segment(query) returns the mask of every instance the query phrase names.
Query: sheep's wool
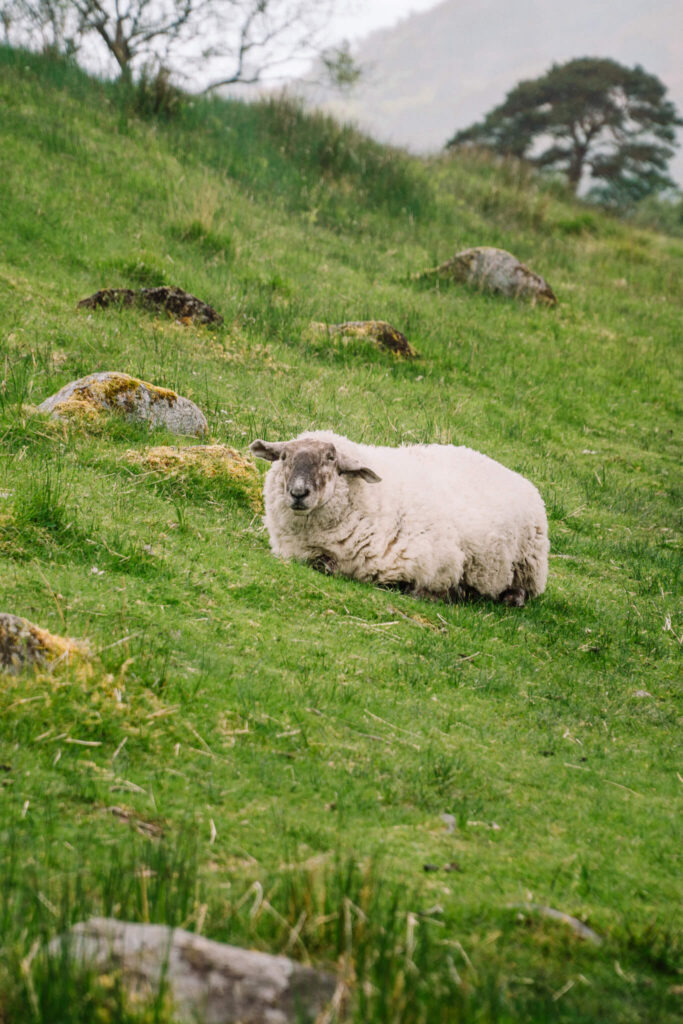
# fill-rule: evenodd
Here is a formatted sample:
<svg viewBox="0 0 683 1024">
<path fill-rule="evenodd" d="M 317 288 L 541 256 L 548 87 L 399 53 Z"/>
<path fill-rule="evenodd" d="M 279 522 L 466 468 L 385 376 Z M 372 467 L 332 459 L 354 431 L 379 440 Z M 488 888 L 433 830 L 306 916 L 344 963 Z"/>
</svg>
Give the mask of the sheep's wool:
<svg viewBox="0 0 683 1024">
<path fill-rule="evenodd" d="M 549 545 L 545 506 L 536 488 L 527 479 L 471 448 L 446 445 L 419 445 L 394 448 L 360 445 L 326 430 L 299 435 L 333 443 L 337 451 L 359 460 L 382 478 L 380 483 L 368 483 L 356 476 L 339 474 L 333 496 L 327 503 L 304 516 L 294 514 L 286 500 L 281 463 L 275 462 L 267 474 L 264 491 L 266 524 L 273 552 L 282 558 L 309 561 L 330 560 L 340 574 L 362 581 L 409 584 L 416 592 L 445 598 L 462 586 L 496 599 L 510 587 L 523 588 L 530 597 L 542 593 L 546 585 Z"/>
</svg>

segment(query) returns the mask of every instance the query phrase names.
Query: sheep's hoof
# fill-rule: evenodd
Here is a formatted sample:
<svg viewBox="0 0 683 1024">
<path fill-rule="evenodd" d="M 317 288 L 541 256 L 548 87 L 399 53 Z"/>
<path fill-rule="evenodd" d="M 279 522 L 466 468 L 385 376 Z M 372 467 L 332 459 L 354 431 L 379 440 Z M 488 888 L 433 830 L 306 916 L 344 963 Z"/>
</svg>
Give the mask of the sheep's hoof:
<svg viewBox="0 0 683 1024">
<path fill-rule="evenodd" d="M 335 575 L 337 572 L 337 566 L 335 561 L 331 557 L 325 556 L 319 556 L 311 561 L 309 564 L 313 569 L 325 575 Z"/>
<path fill-rule="evenodd" d="M 444 595 L 425 589 L 412 586 L 406 592 L 411 596 L 419 600 L 433 602 L 437 602 L 444 599 Z"/>
<path fill-rule="evenodd" d="M 500 595 L 498 600 L 504 605 L 512 607 L 524 607 L 527 599 L 527 592 L 524 588 L 520 588 L 513 587 L 506 590 Z"/>
<path fill-rule="evenodd" d="M 460 603 L 476 601 L 481 599 L 482 595 L 467 584 L 462 582 L 450 588 L 446 599 L 448 603 Z"/>
</svg>

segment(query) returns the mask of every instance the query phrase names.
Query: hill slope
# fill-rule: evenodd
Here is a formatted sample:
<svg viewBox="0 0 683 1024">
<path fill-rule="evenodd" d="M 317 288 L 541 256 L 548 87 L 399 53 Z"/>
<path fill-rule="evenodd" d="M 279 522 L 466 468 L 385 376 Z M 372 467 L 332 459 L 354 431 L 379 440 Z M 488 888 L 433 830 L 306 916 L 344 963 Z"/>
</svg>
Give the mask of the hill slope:
<svg viewBox="0 0 683 1024">
<path fill-rule="evenodd" d="M 182 924 L 207 935 L 339 967 L 352 986 L 348 1018 L 358 1021 L 674 1021 L 677 980 L 675 686 L 680 647 L 676 514 L 680 501 L 676 442 L 681 242 L 627 229 L 545 190 L 517 166 L 447 160 L 421 164 L 286 104 L 199 103 L 170 120 L 137 118 L 128 98 L 64 66 L 0 48 L 0 347 L 0 608 L 91 644 L 91 663 L 2 679 L 0 690 L 0 1002 L 4 1021 L 150 1020 L 125 1005 L 113 979 L 92 979 L 43 956 L 41 942 L 91 913 Z M 54 425 L 31 408 L 72 378 L 105 369 L 122 370 L 193 397 L 206 412 L 214 439 L 242 450 L 253 437 L 287 438 L 308 427 L 329 428 L 370 443 L 447 442 L 470 444 L 532 478 L 546 499 L 551 523 L 551 573 L 547 593 L 522 611 L 482 603 L 440 606 L 274 560 L 250 496 L 224 476 L 166 475 L 139 466 L 149 446 L 180 441 L 115 420 Z M 410 275 L 473 243 L 508 247 L 550 280 L 561 302 L 553 311 L 462 289 L 418 284 Z M 212 331 L 135 310 L 78 311 L 76 301 L 101 287 L 178 283 L 218 308 L 226 322 Z M 406 333 L 422 358 L 407 364 L 367 346 L 332 345 L 309 330 L 309 323 L 384 318 Z M 569 927 L 523 907 L 527 903 L 575 915 L 604 937 L 601 947 L 582 942 Z"/>
</svg>

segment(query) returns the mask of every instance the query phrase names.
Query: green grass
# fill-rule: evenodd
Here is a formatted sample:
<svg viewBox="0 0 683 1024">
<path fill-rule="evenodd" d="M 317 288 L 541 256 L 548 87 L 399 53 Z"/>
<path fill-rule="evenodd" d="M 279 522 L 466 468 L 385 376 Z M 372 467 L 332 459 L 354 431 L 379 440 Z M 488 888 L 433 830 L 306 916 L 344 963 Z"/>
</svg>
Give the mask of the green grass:
<svg viewBox="0 0 683 1024">
<path fill-rule="evenodd" d="M 127 1006 L 116 980 L 87 977 L 44 955 L 44 941 L 94 912 L 167 923 L 345 971 L 354 991 L 347 1018 L 359 1022 L 675 1021 L 680 1001 L 677 703 L 680 666 L 680 241 L 633 228 L 581 206 L 512 165 L 493 166 L 479 157 L 419 162 L 280 101 L 258 106 L 200 100 L 168 121 L 136 118 L 127 97 L 70 67 L 0 47 L 0 608 L 92 645 L 92 665 L 3 679 L 0 688 L 0 1018 L 4 1023 L 169 1020 L 164 998 L 145 1011 Z M 432 441 L 470 444 L 533 479 L 548 505 L 552 550 L 548 591 L 522 611 L 490 604 L 434 605 L 276 561 L 254 510 L 220 479 L 165 481 L 130 464 L 125 453 L 178 439 L 108 419 L 95 428 L 55 425 L 30 409 L 74 377 L 104 369 L 124 370 L 197 400 L 217 441 L 243 449 L 253 437 L 287 438 L 306 428 L 330 428 L 371 444 Z M 518 304 L 453 286 L 425 287 L 411 275 L 477 243 L 506 247 L 549 279 L 561 302 L 555 311 Z M 141 310 L 76 311 L 76 302 L 99 287 L 178 283 L 214 306 L 226 317 L 221 329 L 184 327 Z M 367 348 L 333 346 L 308 331 L 309 321 L 384 318 L 406 333 L 423 358 L 409 365 Z M 581 941 L 566 926 L 518 909 L 528 901 L 579 916 L 605 939 L 599 948 Z"/>
</svg>

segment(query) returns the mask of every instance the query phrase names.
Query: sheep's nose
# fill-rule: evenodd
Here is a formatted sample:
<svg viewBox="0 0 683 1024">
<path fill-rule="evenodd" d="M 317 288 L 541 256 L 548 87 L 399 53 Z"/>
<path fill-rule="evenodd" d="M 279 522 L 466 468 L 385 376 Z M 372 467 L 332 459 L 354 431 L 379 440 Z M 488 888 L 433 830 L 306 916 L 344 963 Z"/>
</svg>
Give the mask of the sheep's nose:
<svg viewBox="0 0 683 1024">
<path fill-rule="evenodd" d="M 290 496 L 297 500 L 302 500 L 310 494 L 310 489 L 302 478 L 298 478 L 291 483 L 289 487 Z"/>
</svg>

